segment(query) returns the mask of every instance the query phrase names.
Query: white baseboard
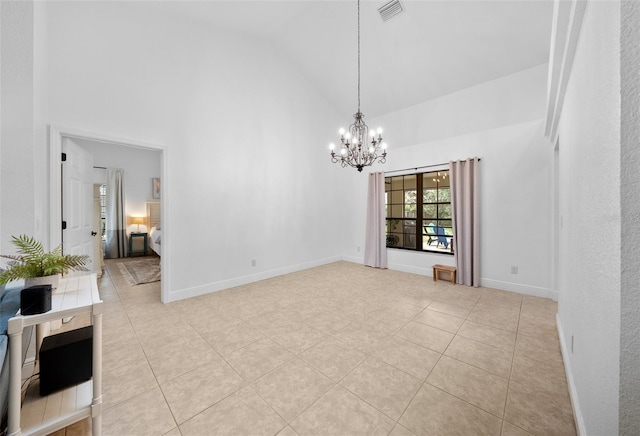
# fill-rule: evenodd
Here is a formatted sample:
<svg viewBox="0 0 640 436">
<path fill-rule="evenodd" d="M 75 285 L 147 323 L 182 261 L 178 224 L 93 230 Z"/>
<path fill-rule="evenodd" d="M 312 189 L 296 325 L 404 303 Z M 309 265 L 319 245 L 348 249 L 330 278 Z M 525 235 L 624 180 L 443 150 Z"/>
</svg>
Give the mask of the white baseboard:
<svg viewBox="0 0 640 436">
<path fill-rule="evenodd" d="M 181 300 L 223 290 L 287 274 L 304 270 L 342 260 L 342 256 L 334 256 L 276 269 L 265 271 L 258 273 L 220 281 L 194 287 L 182 289 L 170 292 L 167 303 Z"/>
<path fill-rule="evenodd" d="M 517 283 L 500 281 L 491 279 L 480 278 L 480 286 L 514 292 L 527 295 L 545 298 L 552 298 L 555 293 L 555 300 L 557 300 L 557 293 L 552 291 L 551 289 L 527 285 Z"/>
<path fill-rule="evenodd" d="M 556 314 L 556 322 L 562 356 L 563 358 L 563 363 L 565 370 L 573 412 L 578 436 L 586 436 L 586 433 L 584 420 L 580 406 L 571 366 L 569 363 L 570 361 L 570 352 L 565 341 L 565 336 L 563 332 L 562 325 L 560 321 L 559 314 Z"/>
</svg>

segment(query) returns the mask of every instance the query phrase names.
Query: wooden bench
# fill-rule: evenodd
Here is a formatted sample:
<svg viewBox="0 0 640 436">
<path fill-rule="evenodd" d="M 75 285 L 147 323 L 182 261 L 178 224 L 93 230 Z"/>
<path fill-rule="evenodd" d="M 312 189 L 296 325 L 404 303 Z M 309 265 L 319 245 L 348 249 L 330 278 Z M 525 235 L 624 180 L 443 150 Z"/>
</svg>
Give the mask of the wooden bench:
<svg viewBox="0 0 640 436">
<path fill-rule="evenodd" d="M 439 273 L 443 272 L 448 272 L 450 275 L 450 280 L 452 284 L 456 284 L 456 268 L 455 266 L 451 266 L 436 264 L 437 265 L 433 265 L 433 280 L 435 281 L 439 279 Z"/>
</svg>

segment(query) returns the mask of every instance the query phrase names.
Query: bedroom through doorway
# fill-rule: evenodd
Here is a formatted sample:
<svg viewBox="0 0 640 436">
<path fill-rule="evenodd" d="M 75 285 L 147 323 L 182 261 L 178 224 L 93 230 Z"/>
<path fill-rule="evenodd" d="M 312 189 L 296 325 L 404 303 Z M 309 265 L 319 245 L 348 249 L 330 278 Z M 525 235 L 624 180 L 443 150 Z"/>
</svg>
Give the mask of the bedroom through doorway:
<svg viewBox="0 0 640 436">
<path fill-rule="evenodd" d="M 74 254 L 88 254 L 91 258 L 91 269 L 98 275 L 101 290 L 115 288 L 129 295 L 144 295 L 148 298 L 155 294 L 155 301 L 163 301 L 162 242 L 161 234 L 163 229 L 162 194 L 166 189 L 162 186 L 164 159 L 163 148 L 111 140 L 107 138 L 56 131 L 52 128 L 51 156 L 61 156 L 62 162 L 57 166 L 59 178 L 54 174 L 56 165 L 52 162 L 51 243 L 62 242 L 66 252 Z M 63 225 L 61 230 L 55 231 L 56 215 L 62 217 Z M 71 245 L 73 239 L 70 234 L 83 243 Z M 64 173 L 82 174 L 82 177 L 70 177 Z M 53 186 L 56 177 L 58 181 L 58 187 Z M 56 200 L 54 191 L 58 193 Z"/>
</svg>

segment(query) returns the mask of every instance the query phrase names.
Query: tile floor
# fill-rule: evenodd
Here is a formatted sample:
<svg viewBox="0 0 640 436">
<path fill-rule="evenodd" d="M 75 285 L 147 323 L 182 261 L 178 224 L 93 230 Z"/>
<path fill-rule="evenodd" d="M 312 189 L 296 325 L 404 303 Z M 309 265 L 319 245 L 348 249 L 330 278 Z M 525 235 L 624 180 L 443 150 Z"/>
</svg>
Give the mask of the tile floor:
<svg viewBox="0 0 640 436">
<path fill-rule="evenodd" d="M 98 284 L 105 304 L 104 327 L 104 402 L 102 431 L 104 435 L 353 435 L 576 435 L 555 325 L 556 304 L 550 300 L 483 288 L 470 288 L 416 275 L 340 262 L 163 306 L 159 301 L 160 283 L 129 286 L 113 261 L 107 261 L 105 274 Z M 91 424 L 86 420 L 58 433 L 70 436 L 88 434 Z"/>
</svg>

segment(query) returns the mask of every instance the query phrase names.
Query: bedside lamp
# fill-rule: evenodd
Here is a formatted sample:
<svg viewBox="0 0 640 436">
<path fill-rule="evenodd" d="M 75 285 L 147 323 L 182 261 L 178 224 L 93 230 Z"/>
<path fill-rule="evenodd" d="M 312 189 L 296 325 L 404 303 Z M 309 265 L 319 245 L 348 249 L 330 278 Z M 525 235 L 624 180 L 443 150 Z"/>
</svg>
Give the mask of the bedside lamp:
<svg viewBox="0 0 640 436">
<path fill-rule="evenodd" d="M 137 224 L 137 231 L 139 234 L 140 230 L 140 224 L 144 224 L 145 222 L 145 218 L 143 217 L 131 217 L 131 223 L 133 224 Z"/>
</svg>

